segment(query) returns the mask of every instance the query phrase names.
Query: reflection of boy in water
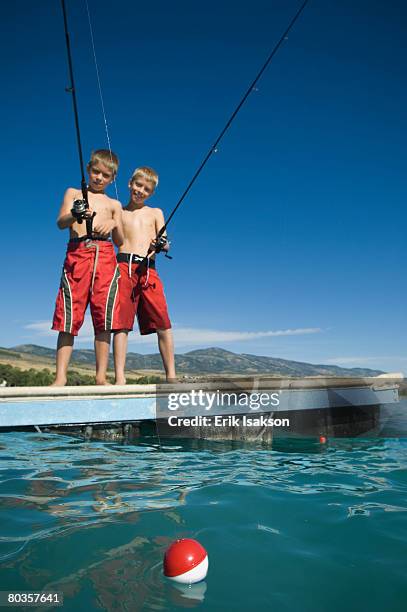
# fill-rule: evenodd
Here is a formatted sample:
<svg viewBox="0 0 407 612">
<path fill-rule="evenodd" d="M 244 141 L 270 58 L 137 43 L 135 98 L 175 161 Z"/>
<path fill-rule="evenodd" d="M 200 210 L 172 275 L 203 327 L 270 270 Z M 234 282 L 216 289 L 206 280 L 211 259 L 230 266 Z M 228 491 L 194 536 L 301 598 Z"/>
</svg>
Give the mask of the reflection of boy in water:
<svg viewBox="0 0 407 612">
<path fill-rule="evenodd" d="M 152 168 L 140 167 L 135 170 L 129 182 L 130 200 L 122 212 L 124 239 L 123 243 L 119 248 L 118 260 L 120 268 L 119 293 L 120 299 L 120 331 L 114 334 L 114 348 L 116 384 L 126 384 L 124 373 L 127 348 L 128 332 L 132 330 L 136 313 L 141 335 L 157 333 L 159 348 L 168 381 L 175 378 L 174 352 L 171 325 L 168 315 L 166 301 L 161 281 L 155 269 L 156 236 L 166 223 L 161 209 L 146 206 L 145 201 L 153 194 L 158 183 L 158 175 Z M 169 243 L 165 241 L 162 250 L 168 251 Z"/>
<path fill-rule="evenodd" d="M 123 234 L 120 202 L 105 195 L 105 189 L 113 181 L 118 169 L 118 157 L 110 151 L 101 149 L 93 152 L 87 168 L 89 178 L 88 191 L 89 208 L 79 215 L 74 209 L 74 201 L 83 198 L 79 189 L 67 188 L 56 224 L 61 229 L 69 228 L 70 237 L 54 314 L 52 329 L 59 331 L 56 360 L 56 377 L 54 385 L 61 386 L 66 384 L 68 367 L 73 348 L 74 339 L 83 323 L 86 309 L 89 302 L 95 334 L 96 374 L 96 384 L 105 385 L 109 353 L 111 332 L 115 327 L 118 311 L 118 281 L 119 273 L 110 234 L 118 247 L 123 243 Z M 94 222 L 91 236 L 87 235 L 86 221 L 90 219 Z"/>
</svg>

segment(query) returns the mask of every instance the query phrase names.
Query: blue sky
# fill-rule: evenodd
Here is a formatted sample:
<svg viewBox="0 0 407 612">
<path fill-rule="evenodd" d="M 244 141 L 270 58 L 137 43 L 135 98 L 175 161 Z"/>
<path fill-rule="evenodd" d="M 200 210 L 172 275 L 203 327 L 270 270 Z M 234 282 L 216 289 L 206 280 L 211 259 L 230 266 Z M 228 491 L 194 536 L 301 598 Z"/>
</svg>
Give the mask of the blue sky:
<svg viewBox="0 0 407 612">
<path fill-rule="evenodd" d="M 206 346 L 220 346 L 230 350 L 313 362 L 407 371 L 406 302 L 406 190 L 405 171 L 407 87 L 405 77 L 407 8 L 403 2 L 311 1 L 282 47 L 169 227 L 173 260 L 160 259 L 159 267 L 166 289 L 178 353 Z M 242 2 L 219 1 L 200 4 L 183 1 L 142 3 L 88 0 L 113 150 L 121 157 L 118 184 L 120 200 L 127 202 L 127 179 L 136 165 L 152 165 L 160 174 L 160 186 L 150 204 L 161 207 L 168 216 L 194 171 L 300 4 L 285 0 Z M 62 16 L 59 2 L 33 3 L 25 0 L 3 7 L 2 56 L 5 60 L 2 79 L 3 201 L 1 347 L 30 342 L 54 347 L 57 335 L 49 330 L 67 237 L 54 222 L 65 187 L 80 183 L 71 100 L 64 90 L 68 82 Z M 82 0 L 67 0 L 84 155 L 106 144 L 85 4 Z M 131 336 L 131 351 L 156 352 L 155 336 L 141 339 L 136 333 Z M 87 322 L 76 346 L 91 346 L 91 329 Z"/>
</svg>

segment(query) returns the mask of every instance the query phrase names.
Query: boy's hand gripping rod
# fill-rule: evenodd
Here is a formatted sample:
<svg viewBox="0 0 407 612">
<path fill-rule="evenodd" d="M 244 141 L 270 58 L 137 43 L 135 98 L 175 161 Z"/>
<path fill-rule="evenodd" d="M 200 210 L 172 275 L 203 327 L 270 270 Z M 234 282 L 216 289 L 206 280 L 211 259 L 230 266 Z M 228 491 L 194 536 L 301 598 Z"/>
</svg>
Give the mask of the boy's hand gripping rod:
<svg viewBox="0 0 407 612">
<path fill-rule="evenodd" d="M 89 207 L 88 196 L 88 189 L 84 173 L 84 166 L 80 133 L 79 120 L 74 81 L 73 68 L 71 53 L 65 0 L 61 0 L 63 14 L 68 64 L 70 80 L 70 85 L 66 89 L 67 92 L 72 94 L 73 107 L 79 157 L 81 178 L 81 188 L 83 200 L 75 200 L 71 211 L 78 223 L 82 223 L 84 218 L 86 221 L 87 237 L 92 239 L 92 230 L 93 218 L 96 213 L 93 213 L 91 217 L 86 217 L 86 211 Z"/>
<path fill-rule="evenodd" d="M 165 224 L 158 233 L 156 239 L 158 242 L 165 232 L 169 223 L 190 190 L 193 184 L 205 166 L 212 154 L 217 152 L 217 146 L 223 137 L 249 96 L 255 89 L 256 84 L 270 63 L 284 41 L 307 4 L 309 0 L 305 0 L 296 13 L 265 62 L 252 83 L 250 85 L 216 140 L 206 155 L 181 196 L 178 202 L 170 214 Z"/>
</svg>

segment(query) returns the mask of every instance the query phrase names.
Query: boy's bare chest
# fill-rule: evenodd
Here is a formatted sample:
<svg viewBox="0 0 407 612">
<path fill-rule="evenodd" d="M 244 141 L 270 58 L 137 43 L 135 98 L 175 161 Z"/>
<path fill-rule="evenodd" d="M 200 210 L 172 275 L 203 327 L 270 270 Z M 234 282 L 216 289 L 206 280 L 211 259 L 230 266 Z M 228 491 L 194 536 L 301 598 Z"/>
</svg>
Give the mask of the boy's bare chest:
<svg viewBox="0 0 407 612">
<path fill-rule="evenodd" d="M 98 217 L 98 219 L 102 218 L 112 218 L 112 213 L 111 206 L 108 200 L 103 200 L 91 197 L 90 193 L 88 197 L 89 199 L 89 204 L 92 209 Z"/>
<path fill-rule="evenodd" d="M 155 220 L 154 213 L 150 211 L 143 209 L 144 210 L 128 211 L 123 211 L 123 221 L 124 227 L 126 232 L 133 234 L 141 232 L 150 234 L 155 236 Z"/>
</svg>

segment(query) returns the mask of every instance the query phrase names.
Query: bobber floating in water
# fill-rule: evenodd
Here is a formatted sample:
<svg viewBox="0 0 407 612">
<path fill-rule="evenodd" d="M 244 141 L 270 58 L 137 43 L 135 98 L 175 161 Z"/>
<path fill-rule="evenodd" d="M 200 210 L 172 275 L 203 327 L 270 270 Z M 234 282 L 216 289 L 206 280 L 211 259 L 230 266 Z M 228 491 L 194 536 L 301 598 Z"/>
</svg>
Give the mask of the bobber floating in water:
<svg viewBox="0 0 407 612">
<path fill-rule="evenodd" d="M 163 568 L 164 575 L 168 578 L 176 582 L 186 584 L 192 584 L 202 581 L 206 577 L 208 569 L 208 556 L 206 551 L 202 545 L 194 539 L 184 538 L 175 541 L 168 547 L 164 555 Z"/>
</svg>

